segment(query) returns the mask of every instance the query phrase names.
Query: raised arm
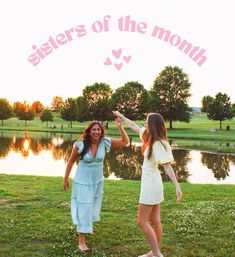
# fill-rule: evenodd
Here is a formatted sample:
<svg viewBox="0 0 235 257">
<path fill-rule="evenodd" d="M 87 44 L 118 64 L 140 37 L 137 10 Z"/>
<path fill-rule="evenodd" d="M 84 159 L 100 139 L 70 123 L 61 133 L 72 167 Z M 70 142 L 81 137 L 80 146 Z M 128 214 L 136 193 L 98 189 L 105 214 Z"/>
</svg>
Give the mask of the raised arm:
<svg viewBox="0 0 235 257">
<path fill-rule="evenodd" d="M 173 184 L 175 185 L 176 189 L 176 193 L 177 201 L 181 201 L 182 199 L 183 194 L 180 188 L 180 186 L 175 175 L 175 173 L 171 165 L 172 164 L 167 164 L 163 165 L 165 171 L 170 178 Z"/>
<path fill-rule="evenodd" d="M 71 153 L 70 157 L 67 164 L 65 173 L 63 182 L 63 186 L 64 190 L 69 189 L 69 184 L 68 179 L 72 168 L 76 160 L 78 152 L 78 147 L 76 146 L 74 146 Z"/>
<path fill-rule="evenodd" d="M 113 111 L 114 116 L 121 118 L 126 124 L 129 128 L 138 133 L 139 133 L 140 128 L 136 123 L 131 120 L 127 118 L 119 112 L 117 111 Z"/>
<path fill-rule="evenodd" d="M 129 142 L 129 139 L 127 134 L 122 125 L 122 120 L 120 118 L 116 118 L 115 120 L 119 131 L 121 135 L 121 139 L 113 139 L 112 137 L 111 141 L 111 145 L 113 148 L 117 148 L 126 146 Z"/>
</svg>

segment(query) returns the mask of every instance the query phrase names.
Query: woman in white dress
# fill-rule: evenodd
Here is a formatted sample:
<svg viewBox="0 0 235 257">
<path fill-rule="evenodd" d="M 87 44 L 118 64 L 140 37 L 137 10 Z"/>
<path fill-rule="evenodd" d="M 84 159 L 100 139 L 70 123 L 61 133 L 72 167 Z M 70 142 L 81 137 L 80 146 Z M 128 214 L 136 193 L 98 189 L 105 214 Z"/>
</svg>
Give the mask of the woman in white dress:
<svg viewBox="0 0 235 257">
<path fill-rule="evenodd" d="M 134 122 L 125 117 L 117 111 L 113 111 L 114 115 L 121 118 L 133 131 L 138 132 L 142 141 L 143 141 L 142 150 L 144 156 L 144 160 L 142 168 L 141 184 L 141 188 L 138 211 L 138 223 L 147 239 L 150 245 L 151 249 L 149 252 L 138 257 L 164 257 L 160 251 L 160 243 L 162 236 L 162 227 L 160 217 L 160 204 L 164 199 L 162 178 L 158 166 L 162 165 L 176 188 L 176 197 L 179 202 L 182 198 L 182 193 L 181 189 L 171 165 L 174 161 L 171 149 L 167 139 L 166 130 L 163 117 L 157 113 L 152 113 L 148 114 L 145 127 L 140 127 Z M 149 222 L 149 219 L 152 223 L 152 226 Z"/>
</svg>

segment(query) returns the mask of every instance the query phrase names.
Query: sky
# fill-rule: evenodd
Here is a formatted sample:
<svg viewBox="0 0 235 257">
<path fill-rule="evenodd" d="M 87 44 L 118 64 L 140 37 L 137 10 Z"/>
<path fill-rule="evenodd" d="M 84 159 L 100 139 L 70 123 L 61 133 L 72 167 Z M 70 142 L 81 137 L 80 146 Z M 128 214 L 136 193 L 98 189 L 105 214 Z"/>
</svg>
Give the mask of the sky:
<svg viewBox="0 0 235 257">
<path fill-rule="evenodd" d="M 159 73 L 168 65 L 181 67 L 189 76 L 189 80 L 191 84 L 189 106 L 200 107 L 202 97 L 206 95 L 214 96 L 219 92 L 229 94 L 232 103 L 235 103 L 235 82 L 234 69 L 235 53 L 234 49 L 235 43 L 234 29 L 235 19 L 232 0 L 201 1 L 169 0 L 160 1 L 156 0 L 140 1 L 126 0 L 112 1 L 102 0 L 98 1 L 62 0 L 19 0 L 0 1 L 0 68 L 0 98 L 6 98 L 12 103 L 16 101 L 27 101 L 31 103 L 37 100 L 49 106 L 54 96 L 61 96 L 65 99 L 69 97 L 77 97 L 81 95 L 84 88 L 96 82 L 104 82 L 109 84 L 113 90 L 123 85 L 128 81 L 139 81 L 148 91 Z M 207 58 L 201 66 L 177 47 L 184 40 L 191 43 L 192 47 L 205 50 L 204 56 Z M 153 30 L 157 27 L 170 31 L 171 41 L 165 41 L 153 36 Z M 131 20 L 134 28 L 122 25 L 120 18 Z"/>
</svg>

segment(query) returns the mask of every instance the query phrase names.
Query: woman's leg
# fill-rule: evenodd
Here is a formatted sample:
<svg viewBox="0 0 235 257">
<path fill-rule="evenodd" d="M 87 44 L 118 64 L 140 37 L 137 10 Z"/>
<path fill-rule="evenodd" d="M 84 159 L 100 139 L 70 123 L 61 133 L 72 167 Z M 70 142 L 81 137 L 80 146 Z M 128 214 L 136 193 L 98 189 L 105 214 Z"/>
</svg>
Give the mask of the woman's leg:
<svg viewBox="0 0 235 257">
<path fill-rule="evenodd" d="M 82 251 L 87 251 L 91 250 L 87 247 L 85 240 L 85 234 L 83 233 L 79 233 L 78 236 L 77 241 L 78 239 L 78 248 Z"/>
<path fill-rule="evenodd" d="M 160 256 L 160 252 L 156 235 L 154 230 L 150 224 L 149 223 L 149 219 L 154 206 L 152 205 L 139 204 L 138 213 L 138 217 L 137 222 L 141 228 L 149 243 L 151 247 L 153 256 Z"/>
<path fill-rule="evenodd" d="M 150 215 L 150 219 L 152 223 L 153 228 L 155 232 L 157 238 L 158 244 L 160 247 L 160 243 L 162 238 L 162 226 L 160 216 L 160 204 L 157 204 L 156 206 L 155 204 Z"/>
</svg>

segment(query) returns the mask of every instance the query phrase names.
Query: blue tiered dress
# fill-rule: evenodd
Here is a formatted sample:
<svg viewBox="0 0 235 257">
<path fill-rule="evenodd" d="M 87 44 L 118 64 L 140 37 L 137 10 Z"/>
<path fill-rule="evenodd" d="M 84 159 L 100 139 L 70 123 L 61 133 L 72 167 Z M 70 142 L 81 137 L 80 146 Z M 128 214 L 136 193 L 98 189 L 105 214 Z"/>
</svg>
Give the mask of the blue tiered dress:
<svg viewBox="0 0 235 257">
<path fill-rule="evenodd" d="M 111 139 L 108 137 L 103 137 L 100 141 L 95 158 L 92 154 L 90 150 L 85 154 L 82 160 L 80 160 L 77 168 L 76 173 L 73 179 L 71 199 L 71 213 L 73 222 L 77 227 L 77 233 L 93 233 L 93 222 L 100 220 L 100 213 L 102 200 L 103 190 L 103 182 L 104 178 L 103 173 L 103 163 L 105 156 L 106 152 L 109 152 L 111 145 Z M 78 155 L 83 151 L 84 145 L 83 141 L 77 141 L 73 144 L 78 147 Z"/>
</svg>

